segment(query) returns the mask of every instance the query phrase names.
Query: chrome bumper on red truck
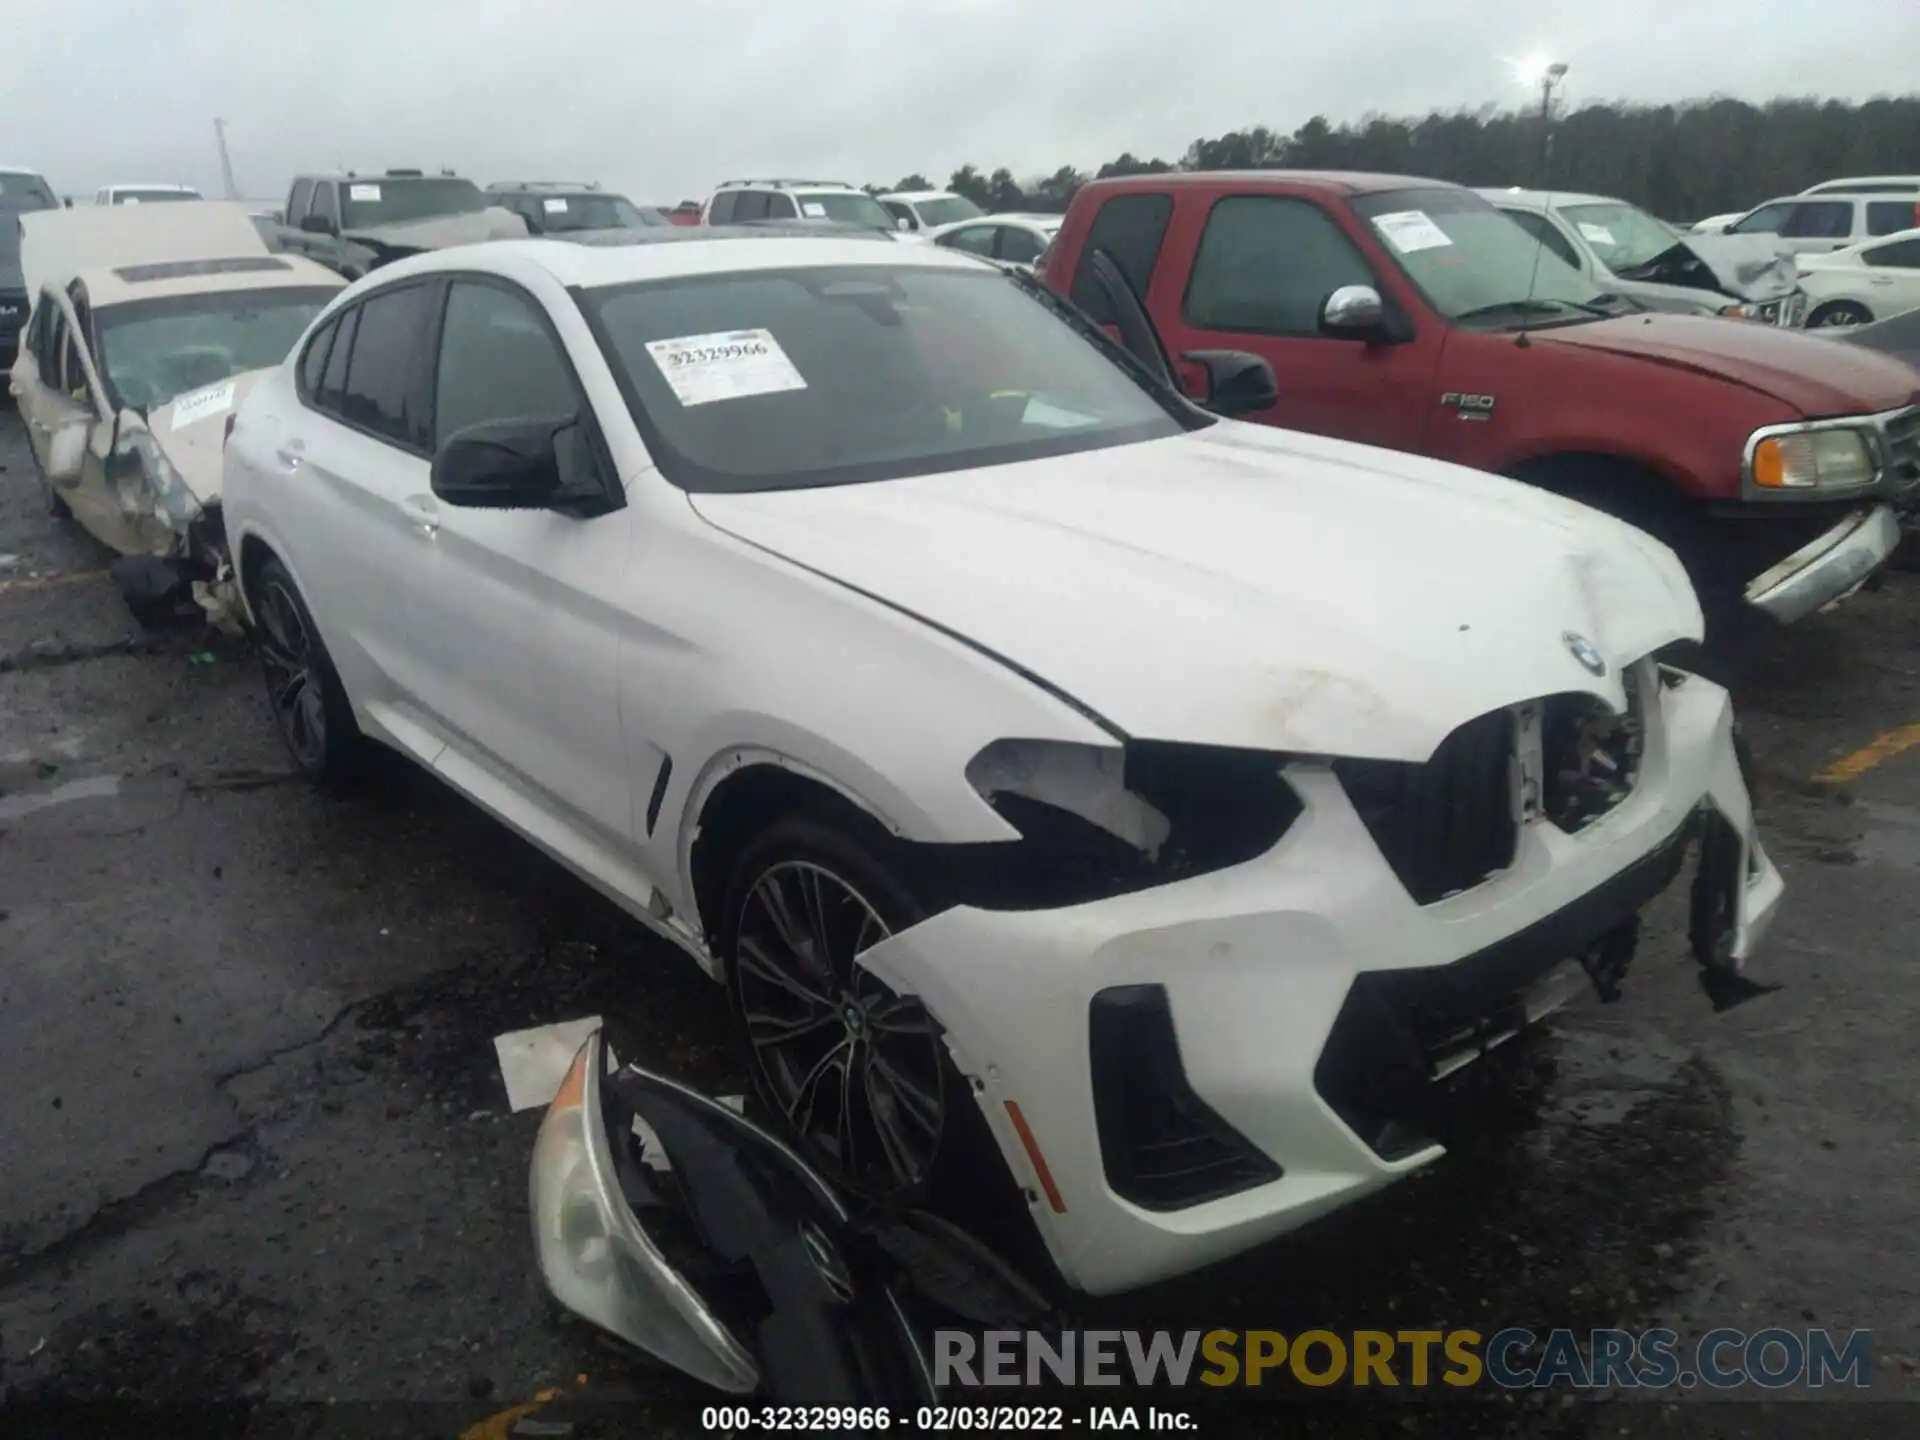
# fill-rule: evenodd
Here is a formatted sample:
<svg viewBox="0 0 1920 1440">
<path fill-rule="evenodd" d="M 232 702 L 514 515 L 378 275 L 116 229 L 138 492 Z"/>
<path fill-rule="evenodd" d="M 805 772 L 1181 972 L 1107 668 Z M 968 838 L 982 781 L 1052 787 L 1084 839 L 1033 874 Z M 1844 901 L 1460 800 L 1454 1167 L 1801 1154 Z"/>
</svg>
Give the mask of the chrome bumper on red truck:
<svg viewBox="0 0 1920 1440">
<path fill-rule="evenodd" d="M 1745 600 L 1781 624 L 1790 624 L 1852 594 L 1886 564 L 1901 539 L 1901 524 L 1893 506 L 1882 502 L 1853 512 L 1811 542 L 1789 555 L 1748 583 Z"/>
</svg>

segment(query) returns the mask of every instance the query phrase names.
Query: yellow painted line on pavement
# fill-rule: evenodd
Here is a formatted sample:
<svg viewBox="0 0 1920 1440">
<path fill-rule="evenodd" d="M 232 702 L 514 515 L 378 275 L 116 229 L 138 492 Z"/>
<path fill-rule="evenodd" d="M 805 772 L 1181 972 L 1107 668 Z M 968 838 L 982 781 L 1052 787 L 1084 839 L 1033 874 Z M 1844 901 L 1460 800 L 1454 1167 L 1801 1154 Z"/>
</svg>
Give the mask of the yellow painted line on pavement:
<svg viewBox="0 0 1920 1440">
<path fill-rule="evenodd" d="M 1855 779 L 1909 749 L 1920 745 L 1920 722 L 1902 726 L 1879 735 L 1867 744 L 1830 764 L 1813 777 L 1816 782 L 1841 783 Z"/>
<path fill-rule="evenodd" d="M 6 581 L 0 581 L 0 594 L 37 591 L 70 585 L 89 583 L 107 578 L 109 572 L 103 569 L 86 571 L 61 573 Z"/>
<path fill-rule="evenodd" d="M 513 1424 L 536 1412 L 560 1396 L 562 1392 L 557 1387 L 537 1391 L 533 1400 L 510 1407 L 471 1426 L 461 1433 L 459 1440 L 510 1440 Z"/>
</svg>

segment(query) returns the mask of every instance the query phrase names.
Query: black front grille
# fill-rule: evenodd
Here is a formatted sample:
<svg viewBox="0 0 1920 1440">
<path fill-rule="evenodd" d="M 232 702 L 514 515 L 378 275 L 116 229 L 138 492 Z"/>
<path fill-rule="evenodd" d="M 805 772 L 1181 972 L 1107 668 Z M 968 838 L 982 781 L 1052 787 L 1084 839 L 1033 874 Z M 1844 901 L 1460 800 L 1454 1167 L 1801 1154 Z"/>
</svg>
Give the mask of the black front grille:
<svg viewBox="0 0 1920 1440">
<path fill-rule="evenodd" d="M 1511 770 L 1514 753 L 1514 723 L 1511 711 L 1501 710 L 1478 717 L 1452 732 L 1425 764 L 1342 759 L 1333 767 L 1379 850 L 1418 905 L 1429 904 L 1477 885 L 1513 862 L 1518 829 L 1513 809 Z"/>
<path fill-rule="evenodd" d="M 1114 1193 L 1148 1210 L 1166 1211 L 1185 1208 L 1279 1179 L 1281 1168 L 1242 1137 L 1193 1092 L 1185 1075 L 1165 990 L 1160 985 L 1132 985 L 1101 990 L 1090 1005 L 1090 1063 L 1097 1127 L 1107 1183 Z"/>
<path fill-rule="evenodd" d="M 1526 1021 L 1525 998 L 1528 990 L 1566 960 L 1578 957 L 1618 929 L 1634 925 L 1637 914 L 1677 878 L 1697 827 L 1692 818 L 1659 847 L 1560 910 L 1474 954 L 1441 966 L 1365 972 L 1355 977 L 1315 1067 L 1315 1089 L 1361 1140 L 1385 1159 L 1401 1158 L 1444 1138 L 1449 1118 L 1449 1087 L 1434 1082 L 1452 1058 L 1518 1030 Z"/>
</svg>

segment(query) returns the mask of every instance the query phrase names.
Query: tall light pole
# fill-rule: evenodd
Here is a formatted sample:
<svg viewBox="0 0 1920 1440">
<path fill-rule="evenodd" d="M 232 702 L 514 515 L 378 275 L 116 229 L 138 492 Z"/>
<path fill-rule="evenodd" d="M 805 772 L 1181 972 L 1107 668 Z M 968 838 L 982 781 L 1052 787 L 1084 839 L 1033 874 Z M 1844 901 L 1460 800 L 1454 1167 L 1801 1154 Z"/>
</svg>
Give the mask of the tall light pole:
<svg viewBox="0 0 1920 1440">
<path fill-rule="evenodd" d="M 236 186 L 226 143 L 223 119 L 215 118 L 213 122 L 222 170 L 224 190 L 224 198 L 231 200 L 238 198 Z"/>
<path fill-rule="evenodd" d="M 1548 65 L 1541 75 L 1541 129 L 1542 137 L 1541 160 L 1541 182 L 1543 188 L 1549 188 L 1550 178 L 1552 141 L 1553 91 L 1563 81 L 1569 67 L 1565 62 L 1555 62 Z"/>
</svg>

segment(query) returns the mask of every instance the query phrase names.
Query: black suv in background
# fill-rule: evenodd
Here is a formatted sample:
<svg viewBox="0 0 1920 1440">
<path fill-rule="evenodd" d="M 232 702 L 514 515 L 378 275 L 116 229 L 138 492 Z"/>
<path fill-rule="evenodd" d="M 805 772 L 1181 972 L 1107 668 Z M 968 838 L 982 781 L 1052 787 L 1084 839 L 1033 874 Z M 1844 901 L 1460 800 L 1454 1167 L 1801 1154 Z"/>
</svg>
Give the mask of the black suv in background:
<svg viewBox="0 0 1920 1440">
<path fill-rule="evenodd" d="M 29 306 L 25 282 L 20 267 L 20 213 L 59 208 L 60 202 L 42 177 L 31 171 L 0 168 L 0 369 L 11 365 L 17 351 L 18 338 L 27 321 Z"/>
<path fill-rule="evenodd" d="M 603 190 L 597 182 L 584 183 L 553 181 L 509 181 L 490 184 L 485 192 L 489 202 L 519 215 L 532 235 L 550 235 L 589 230 L 610 230 L 668 226 L 671 222 L 659 210 L 635 205 L 623 195 Z"/>
<path fill-rule="evenodd" d="M 293 181 L 277 243 L 280 249 L 310 257 L 353 280 L 394 259 L 428 250 L 493 239 L 524 238 L 528 232 L 525 222 L 489 199 L 475 183 L 448 170 L 431 176 L 418 169 L 391 169 L 381 172 L 299 176 Z"/>
</svg>

